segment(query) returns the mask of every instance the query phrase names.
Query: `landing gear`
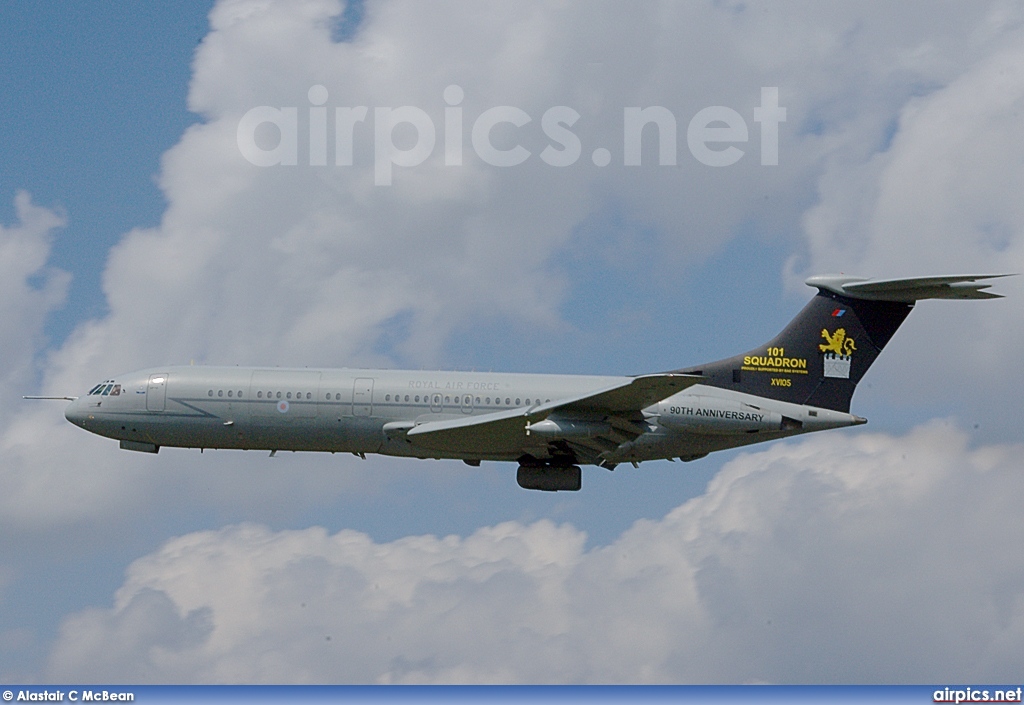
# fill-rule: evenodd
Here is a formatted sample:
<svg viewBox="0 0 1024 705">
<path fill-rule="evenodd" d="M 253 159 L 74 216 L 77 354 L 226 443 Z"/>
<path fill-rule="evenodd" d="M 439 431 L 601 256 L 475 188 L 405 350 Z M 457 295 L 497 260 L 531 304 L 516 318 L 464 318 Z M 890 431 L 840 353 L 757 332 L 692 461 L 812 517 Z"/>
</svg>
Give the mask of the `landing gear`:
<svg viewBox="0 0 1024 705">
<path fill-rule="evenodd" d="M 521 465 L 517 472 L 517 481 L 521 488 L 545 491 L 579 491 L 581 487 L 581 468 L 575 465 L 563 466 L 542 465 L 538 466 Z"/>
</svg>

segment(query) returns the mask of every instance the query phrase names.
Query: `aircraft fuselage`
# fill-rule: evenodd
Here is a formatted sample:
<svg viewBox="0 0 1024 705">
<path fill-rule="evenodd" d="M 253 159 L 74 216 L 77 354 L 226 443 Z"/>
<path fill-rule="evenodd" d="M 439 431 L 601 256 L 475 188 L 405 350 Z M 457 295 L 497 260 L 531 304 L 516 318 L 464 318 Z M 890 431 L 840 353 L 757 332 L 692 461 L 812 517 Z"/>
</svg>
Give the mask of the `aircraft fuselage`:
<svg viewBox="0 0 1024 705">
<path fill-rule="evenodd" d="M 530 410 L 557 400 L 582 395 L 629 381 L 622 377 L 497 373 L 327 369 L 296 369 L 186 366 L 157 368 L 118 376 L 67 406 L 67 420 L 93 433 L 119 440 L 126 449 L 154 452 L 160 447 L 370 453 L 423 458 L 552 462 L 563 450 L 560 440 L 573 446 L 572 462 L 610 464 L 672 458 L 692 459 L 712 451 L 817 430 L 854 425 L 864 421 L 847 413 L 783 402 L 698 384 L 643 409 L 631 428 L 604 427 L 607 415 L 574 413 L 569 420 L 554 413 L 545 427 L 526 418 Z M 521 431 L 453 448 L 432 441 L 423 446 L 407 436 L 408 429 L 427 423 L 522 411 Z"/>
<path fill-rule="evenodd" d="M 578 490 L 582 463 L 614 468 L 618 463 L 663 459 L 693 460 L 714 451 L 810 432 L 862 424 L 866 420 L 848 413 L 855 388 L 919 299 L 993 299 L 984 280 L 1003 275 L 959 275 L 873 281 L 845 275 L 826 275 L 807 279 L 818 291 L 783 331 L 759 348 L 698 367 L 631 377 L 332 369 L 294 369 L 187 366 L 149 369 L 107 380 L 67 406 L 66 418 L 82 428 L 120 441 L 123 449 L 155 453 L 162 447 L 373 453 L 420 458 L 456 458 L 475 466 L 484 460 L 519 462 L 517 481 L 527 489 Z"/>
</svg>

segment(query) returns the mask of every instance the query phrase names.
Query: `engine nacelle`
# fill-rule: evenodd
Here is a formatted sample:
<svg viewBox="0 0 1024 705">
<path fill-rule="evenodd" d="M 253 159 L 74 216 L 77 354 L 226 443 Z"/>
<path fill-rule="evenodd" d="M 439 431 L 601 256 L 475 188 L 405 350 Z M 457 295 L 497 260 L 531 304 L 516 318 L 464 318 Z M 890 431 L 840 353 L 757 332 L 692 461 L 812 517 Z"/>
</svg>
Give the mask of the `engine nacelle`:
<svg viewBox="0 0 1024 705">
<path fill-rule="evenodd" d="M 659 424 L 673 430 L 705 434 L 736 434 L 782 430 L 783 418 L 781 414 L 737 401 L 697 395 L 685 395 L 672 400 L 660 402 L 658 406 Z"/>
</svg>

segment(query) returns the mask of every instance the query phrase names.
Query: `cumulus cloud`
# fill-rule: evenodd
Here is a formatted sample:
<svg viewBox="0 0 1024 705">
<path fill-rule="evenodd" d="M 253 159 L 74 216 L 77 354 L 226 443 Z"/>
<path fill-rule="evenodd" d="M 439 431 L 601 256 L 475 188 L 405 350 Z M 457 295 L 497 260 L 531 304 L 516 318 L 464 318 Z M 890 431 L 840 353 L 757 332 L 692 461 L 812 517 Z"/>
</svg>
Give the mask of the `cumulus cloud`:
<svg viewBox="0 0 1024 705">
<path fill-rule="evenodd" d="M 651 282 L 678 277 L 740 233 L 797 234 L 800 215 L 822 169 L 821 202 L 807 222 L 814 266 L 834 263 L 846 247 L 822 222 L 848 222 L 853 216 L 824 217 L 863 178 L 867 194 L 882 188 L 875 158 L 899 116 L 899 145 L 921 93 L 971 92 L 972 76 L 997 74 L 1002 63 L 989 55 L 1011 41 L 1018 17 L 972 6 L 935 14 L 930 8 L 808 8 L 802 4 L 596 6 L 499 3 L 426 7 L 398 0 L 370 4 L 352 41 L 336 42 L 331 34 L 344 8 L 338 1 L 277 2 L 224 0 L 210 12 L 210 31 L 197 49 L 188 105 L 202 117 L 164 157 L 159 180 L 169 205 L 158 227 L 129 231 L 110 253 L 103 279 L 110 314 L 84 323 L 49 357 L 42 385 L 49 392 L 79 391 L 115 372 L 183 361 L 282 365 L 436 365 L 452 332 L 481 320 L 554 333 L 566 329 L 560 306 L 572 286 L 562 261 L 576 251 L 600 252 L 610 270 Z M 377 108 L 420 108 L 436 126 L 437 146 L 419 167 L 394 167 L 392 186 L 374 186 Z M 248 162 L 238 148 L 238 121 L 257 106 L 295 107 L 298 125 L 296 166 L 259 167 Z M 688 121 L 702 108 L 718 105 L 735 110 L 750 130 L 743 160 L 725 169 L 704 166 L 688 152 Z M 645 128 L 642 167 L 624 167 L 623 110 L 629 107 L 662 106 L 676 118 L 676 166 L 659 166 L 656 128 Z M 520 166 L 504 168 L 486 164 L 472 150 L 472 125 L 487 109 L 505 105 L 521 110 L 532 121 L 518 128 L 500 124 L 491 135 L 498 149 L 522 145 L 532 156 Z M 5 444 L 26 448 L 20 466 L 66 467 L 60 442 L 39 447 L 35 439 L 68 437 L 69 430 L 57 416 L 4 430 Z M 542 115 L 555 105 L 579 112 L 580 159 L 568 167 L 549 166 L 539 156 L 547 145 Z M 789 116 L 781 131 L 780 166 L 762 168 L 756 109 L 764 86 L 776 86 Z M 367 106 L 367 118 L 353 128 L 353 165 L 335 165 L 334 108 Z M 327 109 L 327 166 L 311 166 L 311 92 L 315 85 Z M 449 101 L 462 113 L 463 165 L 445 165 Z M 644 233 L 643 272 L 616 269 L 631 260 L 638 232 Z M 406 124 L 389 135 L 402 150 L 416 136 Z M 590 157 L 597 147 L 609 150 L 611 165 L 599 168 Z M 110 508 L 102 502 L 78 503 L 79 513 Z M 443 99 L 449 85 L 462 88 L 462 101 Z M 106 466 L 125 462 L 107 454 L 93 463 Z M 1001 220 L 991 237 L 1008 243 Z M 992 339 L 980 334 L 970 338 L 983 349 Z"/>
<path fill-rule="evenodd" d="M 609 4 L 371 2 L 350 42 L 331 38 L 343 5 L 333 0 L 222 0 L 195 57 L 188 104 L 201 118 L 163 158 L 159 180 L 169 206 L 158 226 L 127 232 L 109 254 L 102 282 L 110 313 L 82 323 L 59 349 L 47 351 L 41 372 L 43 393 L 78 393 L 111 374 L 163 363 L 437 366 L 452 332 L 479 322 L 556 333 L 567 329 L 566 294 L 591 285 L 571 279 L 563 262 L 579 252 L 597 252 L 607 271 L 642 280 L 643 296 L 658 296 L 659 281 L 679 279 L 735 238 L 770 238 L 797 252 L 787 279 L 834 268 L 882 277 L 953 270 L 1020 271 L 1020 12 L 1012 5 L 814 5 L 802 3 Z M 1019 622 L 1011 539 L 1020 539 L 1005 502 L 1016 490 L 1008 447 L 967 448 L 962 435 L 928 427 L 903 438 L 866 435 L 781 445 L 731 463 L 704 496 L 655 522 L 640 523 L 606 548 L 586 550 L 579 530 L 544 522 L 504 524 L 461 538 L 418 537 L 380 544 L 357 532 L 275 531 L 254 524 L 183 536 L 135 564 L 112 609 L 81 611 L 66 621 L 49 676 L 74 679 L 459 681 L 898 680 L 999 677 L 1018 670 Z M 370 473 L 310 459 L 298 481 L 239 454 L 134 456 L 69 426 L 52 409 L 27 412 L 0 403 L 0 526 L 27 532 L 139 520 L 154 534 L 174 515 L 260 516 L 287 506 L 321 506 L 346 488 L 365 491 Z M 1014 441 L 1024 327 L 1019 305 L 992 303 L 921 305 L 873 374 L 887 403 L 950 401 Z M 48 239 L 62 217 L 18 197 L 19 224 L 0 231 L 0 323 L 15 334 L 0 339 L 6 366 L 0 392 L 26 393 L 46 314 L 60 303 L 66 276 L 46 267 Z M 438 144 L 422 165 L 394 168 L 392 186 L 374 186 L 375 107 L 420 107 L 436 125 Z M 297 109 L 297 165 L 258 168 L 239 152 L 236 128 L 248 109 L 262 105 Z M 724 170 L 703 166 L 687 151 L 686 126 L 696 111 L 715 104 L 736 110 L 750 130 L 743 160 Z M 677 118 L 676 166 L 660 166 L 653 125 L 644 134 L 643 167 L 624 167 L 623 108 L 661 105 Z M 471 153 L 471 126 L 483 111 L 502 104 L 520 108 L 532 122 L 495 128 L 492 139 L 502 149 L 520 144 L 532 154 L 520 167 L 492 167 Z M 542 115 L 559 104 L 579 111 L 580 159 L 566 168 L 543 163 Z M 778 167 L 761 167 L 756 109 L 764 86 L 777 86 L 786 113 Z M 445 88 L 462 88 L 464 165 L 445 165 Z M 327 89 L 327 166 L 309 164 L 309 120 L 313 85 Z M 353 128 L 353 165 L 335 166 L 334 107 L 368 106 L 367 119 Z M 941 621 L 947 619 L 971 638 L 973 658 L 957 657 Z M 984 568 L 971 582 L 955 571 L 959 563 Z M 396 128 L 395 145 L 408 148 L 415 133 Z M 610 166 L 594 165 L 597 147 L 609 150 Z M 999 287 L 1019 300 L 1020 282 Z M 980 501 L 957 504 L 955 490 Z"/>
<path fill-rule="evenodd" d="M 50 660 L 49 678 L 60 680 L 153 680 L 297 682 L 903 682 L 1011 680 L 1020 670 L 1024 637 L 1024 567 L 1018 548 L 1024 536 L 1017 498 L 1024 490 L 1019 446 L 971 447 L 961 430 L 936 422 L 900 437 L 869 433 L 810 439 L 739 457 L 725 466 L 703 494 L 655 521 L 640 521 L 609 545 L 586 550 L 583 534 L 569 525 L 504 523 L 461 537 L 412 536 L 385 544 L 348 529 L 332 535 L 320 528 L 276 532 L 252 523 L 178 537 L 132 565 L 112 607 L 86 610 L 67 619 Z"/>
<path fill-rule="evenodd" d="M 55 231 L 67 223 L 62 213 L 33 204 L 29 193 L 19 192 L 15 198 L 16 224 L 5 226 L 0 223 L 0 318 L 7 332 L 0 339 L 0 359 L 5 360 L 0 376 L 0 394 L 3 398 L 30 391 L 37 376 L 36 356 L 45 346 L 43 327 L 47 315 L 63 303 L 70 274 L 47 265 Z M 0 405 L 0 420 L 11 411 L 11 405 Z"/>
<path fill-rule="evenodd" d="M 1024 53 L 1020 49 L 1020 17 L 997 5 L 972 36 L 973 43 L 984 45 L 988 50 L 966 65 L 959 75 L 907 101 L 900 109 L 889 144 L 859 160 L 831 159 L 820 185 L 821 200 L 804 216 L 810 260 L 801 275 L 825 271 L 844 271 L 883 278 L 938 273 L 1024 273 L 1024 211 L 1017 195 L 1024 186 L 1024 134 L 1018 116 L 1024 105 Z M 1016 437 L 1020 425 L 997 410 L 1013 408 L 1015 391 L 1023 381 L 1016 356 L 1024 343 L 1024 317 L 1017 303 L 1024 294 L 1024 283 L 1018 278 L 999 281 L 996 289 L 1010 297 L 1004 302 L 983 306 L 922 304 L 892 345 L 897 352 L 888 356 L 876 387 L 889 390 L 886 403 L 943 404 L 951 395 L 961 400 L 964 415 L 1003 437 Z M 946 377 L 941 385 L 934 384 L 934 376 L 959 368 L 968 373 Z"/>
<path fill-rule="evenodd" d="M 332 0 L 297 3 L 232 0 L 218 3 L 210 14 L 210 31 L 197 50 L 188 105 L 202 117 L 163 158 L 159 180 L 169 205 L 158 227 L 129 231 L 110 253 L 103 279 L 110 314 L 84 323 L 47 360 L 42 387 L 52 393 L 78 392 L 112 373 L 164 363 L 201 362 L 291 365 L 436 365 L 453 331 L 483 320 L 554 333 L 567 328 L 559 306 L 571 286 L 562 262 L 572 251 L 600 252 L 613 273 L 636 247 L 634 234 L 644 232 L 644 280 L 674 279 L 740 233 L 794 233 L 818 174 L 824 167 L 821 214 L 884 146 L 886 131 L 902 113 L 906 124 L 915 95 L 935 87 L 958 91 L 985 67 L 992 46 L 1009 41 L 1016 19 L 973 7 L 943 14 L 922 9 L 824 9 L 795 4 L 620 6 L 475 4 L 425 8 L 414 2 L 370 2 L 353 41 L 337 42 L 331 35 L 344 6 Z M 377 108 L 420 108 L 436 125 L 437 146 L 419 167 L 394 167 L 392 186 L 374 186 Z M 297 110 L 297 165 L 261 167 L 248 163 L 238 148 L 238 124 L 248 110 L 262 105 Z M 690 117 L 712 104 L 735 109 L 750 129 L 743 160 L 723 170 L 703 165 L 688 152 L 686 134 Z M 11 467 L 48 469 L 34 477 L 60 477 L 73 430 L 53 415 L 24 420 L 3 431 L 4 444 L 23 449 Z M 659 166 L 656 128 L 645 128 L 642 167 L 624 167 L 623 109 L 661 105 L 676 118 L 676 166 Z M 532 120 L 519 128 L 499 124 L 492 135 L 496 148 L 525 147 L 532 155 L 520 166 L 503 168 L 484 163 L 472 149 L 472 125 L 486 109 L 513 105 Z M 568 167 L 549 166 L 539 156 L 547 145 L 541 117 L 554 105 L 579 112 L 580 159 Z M 760 166 L 760 134 L 753 116 L 764 86 L 776 86 L 789 116 L 781 131 L 779 167 Z M 143 479 L 125 481 L 123 458 L 96 450 L 88 464 L 111 469 L 115 480 L 93 484 L 72 511 L 77 517 L 131 503 L 105 501 L 109 489 L 146 493 Z M 353 165 L 335 165 L 334 108 L 367 106 L 367 118 L 353 129 Z M 310 165 L 312 86 L 327 107 L 327 166 Z M 449 101 L 462 113 L 463 165 L 445 165 Z M 808 234 L 814 265 L 831 263 L 844 248 L 817 234 L 813 213 Z M 611 165 L 596 167 L 590 157 L 597 146 L 609 150 Z M 59 520 L 70 504 L 57 502 L 40 514 Z M 404 149 L 416 134 L 396 129 L 391 136 Z M 462 101 L 443 99 L 449 85 L 462 88 Z M 978 334 L 974 346 L 985 349 L 992 339 Z M 437 42 L 453 32 L 465 41 Z M 69 440 L 40 445 L 41 437 Z"/>
<path fill-rule="evenodd" d="M 14 518 L 27 509 L 29 515 L 47 504 L 47 498 L 55 494 L 49 486 L 43 491 L 40 475 L 52 478 L 56 467 L 24 460 L 46 446 L 47 432 L 54 427 L 53 417 L 61 412 L 57 402 L 24 402 L 20 395 L 33 393 L 45 362 L 41 354 L 45 348 L 44 326 L 48 314 L 63 304 L 70 277 L 69 273 L 47 265 L 55 232 L 67 222 L 61 212 L 34 205 L 28 192 L 19 192 L 15 198 L 16 225 L 0 226 L 0 319 L 3 323 L 5 334 L 0 337 L 0 358 L 4 363 L 0 375 L 0 450 L 4 458 L 0 465 L 0 506 L 3 510 L 3 522 Z M 50 447 L 51 458 L 70 463 L 74 455 Z"/>
<path fill-rule="evenodd" d="M 343 5 L 327 0 L 294 3 L 237 0 L 219 3 L 210 14 L 211 30 L 196 52 L 189 104 L 202 118 L 164 158 L 160 181 L 170 205 L 159 228 L 130 232 L 111 254 L 104 281 L 111 314 L 92 328 L 85 327 L 55 360 L 52 376 L 83 384 L 81 368 L 130 366 L 163 358 L 291 364 L 381 363 L 374 345 L 389 325 L 401 324 L 400 343 L 390 352 L 418 364 L 433 362 L 452 328 L 483 317 L 536 326 L 557 326 L 565 281 L 557 259 L 571 247 L 600 247 L 607 233 L 582 226 L 591 218 L 611 216 L 649 228 L 669 264 L 683 266 L 713 251 L 750 221 L 775 231 L 793 227 L 822 156 L 858 142 L 878 143 L 880 134 L 920 83 L 949 79 L 948 52 L 964 50 L 960 18 L 912 12 L 898 23 L 889 18 L 784 6 L 780 9 L 688 6 L 630 8 L 569 4 L 554 12 L 544 4 L 509 7 L 501 4 L 425 8 L 410 2 L 371 3 L 354 42 L 334 42 L 330 31 Z M 395 167 L 392 187 L 374 187 L 378 107 L 422 109 L 438 131 L 431 158 L 415 168 Z M 239 150 L 236 132 L 243 115 L 260 105 L 297 110 L 297 165 L 264 168 L 248 163 Z M 729 169 L 706 168 L 688 152 L 685 135 L 691 116 L 713 104 L 735 109 L 751 130 L 744 160 Z M 623 167 L 623 109 L 656 105 L 670 111 L 676 119 L 676 167 L 658 166 L 655 127 L 645 131 L 644 167 Z M 492 139 L 500 149 L 520 144 L 532 154 L 522 165 L 506 168 L 488 166 L 472 150 L 471 127 L 486 109 L 511 105 L 532 120 L 519 129 L 498 126 Z M 569 167 L 550 167 L 539 156 L 549 142 L 540 125 L 545 110 L 562 104 L 580 112 L 581 158 Z M 759 166 L 760 136 L 753 116 L 764 86 L 778 85 L 789 116 L 777 169 Z M 461 86 L 463 165 L 444 164 L 446 86 Z M 323 85 L 326 101 L 328 166 L 310 166 L 310 87 Z M 366 106 L 368 115 L 353 128 L 353 166 L 335 166 L 334 107 Z M 613 165 L 596 168 L 589 157 L 596 146 L 610 150 Z M 868 103 L 841 118 L 839 100 Z M 905 57 L 925 36 L 934 37 L 913 62 Z M 881 99 L 870 101 L 880 82 L 893 84 Z M 852 66 L 862 66 L 848 82 L 835 79 Z M 435 37 L 453 33 L 466 41 L 437 42 Z M 861 63 L 887 41 L 881 59 Z M 893 78 L 888 59 L 902 64 Z"/>
</svg>

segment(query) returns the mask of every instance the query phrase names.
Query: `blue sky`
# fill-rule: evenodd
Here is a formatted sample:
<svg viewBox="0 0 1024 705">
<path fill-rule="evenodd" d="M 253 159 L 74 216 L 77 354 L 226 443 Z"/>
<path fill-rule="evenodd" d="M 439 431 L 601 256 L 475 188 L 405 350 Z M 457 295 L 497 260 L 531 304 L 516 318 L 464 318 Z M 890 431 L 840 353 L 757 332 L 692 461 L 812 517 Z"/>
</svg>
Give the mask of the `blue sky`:
<svg viewBox="0 0 1024 705">
<path fill-rule="evenodd" d="M 56 344 L 85 316 L 98 316 L 106 309 L 99 283 L 107 249 L 132 227 L 156 224 L 166 204 L 154 180 L 161 154 L 177 141 L 185 127 L 197 120 L 184 105 L 192 54 L 207 30 L 210 2 L 184 2 L 171 7 L 127 7 L 104 3 L 70 3 L 52 12 L 31 3 L 6 3 L 0 11 L 4 35 L 2 89 L 4 135 L 0 175 L 4 196 L 0 209 L 5 223 L 13 221 L 13 195 L 19 188 L 30 192 L 37 203 L 63 208 L 69 223 L 56 237 L 50 263 L 75 273 L 66 308 L 54 312 L 46 327 Z"/>
<path fill-rule="evenodd" d="M 853 400 L 869 427 L 697 461 L 587 471 L 581 494 L 521 492 L 509 466 L 356 458 L 170 451 L 145 459 L 68 426 L 54 404 L 25 405 L 20 394 L 77 394 L 111 374 L 167 363 L 363 366 L 630 374 L 700 363 L 752 348 L 777 332 L 808 299 L 805 275 L 838 270 L 871 276 L 1022 271 L 1024 218 L 1018 207 L 1024 62 L 1019 50 L 1024 12 L 1016 2 L 932 10 L 932 5 L 666 4 L 645 7 L 448 4 L 427 9 L 414 3 L 232 0 L 149 8 L 9 3 L 1 8 L 0 227 L 4 375 L 0 380 L 0 529 L 10 539 L 0 551 L 0 680 L 473 682 L 888 681 L 1007 678 L 1019 671 L 1023 627 L 1024 564 L 1013 546 L 1023 529 L 1008 498 L 1020 489 L 1017 349 L 1024 341 L 1018 281 L 999 284 L 1008 299 L 991 303 L 924 302 L 883 355 Z M 374 107 L 418 106 L 438 125 L 438 147 L 419 166 L 395 167 L 393 186 L 374 186 Z M 329 109 L 368 105 L 370 118 L 354 132 L 355 164 L 314 168 L 307 162 L 309 90 L 324 85 Z M 299 165 L 258 167 L 244 160 L 235 133 L 243 114 L 259 106 L 298 108 Z M 689 118 L 710 105 L 734 109 L 750 127 L 744 158 L 731 167 L 709 168 L 692 156 L 685 141 Z M 665 106 L 677 118 L 677 164 L 663 166 L 647 132 L 641 167 L 623 167 L 623 108 Z M 518 107 L 533 119 L 518 130 L 494 129 L 495 144 L 527 146 L 532 157 L 518 167 L 496 167 L 471 154 L 471 125 L 487 108 Z M 543 112 L 561 104 L 578 111 L 582 158 L 566 168 L 541 162 Z M 788 119 L 780 125 L 779 166 L 762 166 L 754 112 L 764 87 L 777 87 Z M 463 88 L 465 165 L 443 165 L 444 89 Z M 932 630 L 940 620 L 970 626 L 980 656 L 969 662 Z M 965 560 L 988 577 L 975 585 L 943 584 L 937 566 Z M 321 622 L 288 610 L 323 596 Z M 336 654 L 322 653 L 322 623 L 336 630 Z M 612 153 L 607 168 L 590 160 L 596 146 Z M 890 658 L 926 643 L 901 667 Z M 406 149 L 413 133 L 395 130 L 395 145 Z"/>
</svg>

